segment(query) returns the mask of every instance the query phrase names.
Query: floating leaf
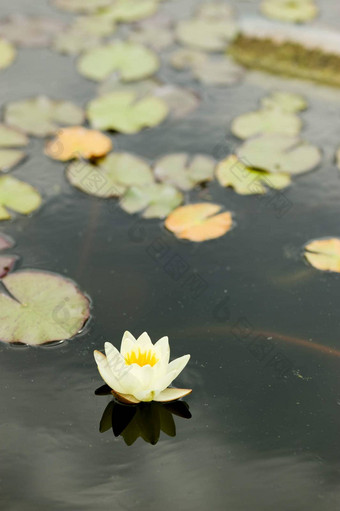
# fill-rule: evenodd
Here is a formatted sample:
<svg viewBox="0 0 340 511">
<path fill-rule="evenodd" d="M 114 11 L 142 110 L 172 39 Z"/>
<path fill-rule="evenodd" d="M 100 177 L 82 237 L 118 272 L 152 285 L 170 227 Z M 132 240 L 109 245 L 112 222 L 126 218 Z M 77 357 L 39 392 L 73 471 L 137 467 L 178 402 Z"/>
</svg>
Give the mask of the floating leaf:
<svg viewBox="0 0 340 511">
<path fill-rule="evenodd" d="M 108 153 L 112 148 L 112 144 L 111 139 L 99 131 L 91 130 L 79 126 L 75 127 L 66 128 L 60 130 L 56 138 L 46 144 L 45 150 L 45 154 L 50 157 L 57 160 L 64 161 L 70 160 L 76 158 L 83 158 L 88 159 L 101 157 Z"/>
<path fill-rule="evenodd" d="M 0 176 L 0 220 L 6 220 L 11 218 L 11 214 L 9 213 L 8 209 L 25 215 L 29 214 L 38 208 L 42 202 L 40 194 L 29 184 L 9 176 Z"/>
<path fill-rule="evenodd" d="M 290 22 L 305 22 L 314 19 L 318 13 L 318 9 L 314 1 L 315 0 L 263 0 L 261 4 L 261 10 L 263 14 L 269 18 Z"/>
<path fill-rule="evenodd" d="M 18 130 L 4 124 L 0 124 L 0 148 L 9 148 L 26 146 L 28 143 L 28 138 L 25 134 Z"/>
<path fill-rule="evenodd" d="M 0 256 L 0 277 L 1 279 L 7 275 L 13 268 L 18 258 L 17 256 L 6 255 L 4 256 Z"/>
<path fill-rule="evenodd" d="M 271 172 L 281 172 L 293 175 L 299 174 L 310 171 L 320 163 L 321 159 L 321 154 L 318 148 L 304 141 L 297 137 L 291 137 L 275 134 L 265 135 L 250 139 L 241 146 L 237 152 L 238 157 L 254 168 L 264 170 Z"/>
<path fill-rule="evenodd" d="M 236 193 L 242 195 L 265 194 L 268 188 L 278 189 L 282 189 L 290 185 L 291 181 L 289 174 L 281 173 L 270 174 L 262 171 L 260 172 L 248 167 L 234 155 L 231 155 L 219 163 L 216 169 L 216 175 L 219 182 L 222 186 L 228 187 L 232 187 Z"/>
<path fill-rule="evenodd" d="M 102 81 L 108 78 L 112 73 L 116 72 L 123 81 L 133 81 L 142 79 L 152 75 L 159 68 L 159 60 L 156 54 L 149 49 L 137 43 L 116 41 L 112 43 L 97 47 L 88 51 L 81 56 L 78 62 L 78 70 L 83 76 L 96 81 Z"/>
<path fill-rule="evenodd" d="M 171 213 L 167 218 L 165 222 L 165 227 L 176 235 L 177 238 L 191 240 L 189 241 L 199 242 L 217 238 L 222 236 L 230 230 L 232 226 L 232 216 L 230 212 L 219 213 L 222 209 L 220 205 L 209 203 L 198 203 L 180 207 Z"/>
<path fill-rule="evenodd" d="M 95 12 L 99 9 L 109 6 L 112 2 L 112 0 L 54 0 L 54 4 L 61 9 L 68 11 L 75 12 L 80 12 L 91 13 Z"/>
<path fill-rule="evenodd" d="M 275 91 L 268 96 L 262 99 L 261 103 L 264 108 L 279 108 L 284 111 L 294 113 L 305 110 L 309 106 L 306 100 L 302 95 L 281 91 Z"/>
<path fill-rule="evenodd" d="M 8 124 L 22 130 L 27 133 L 39 137 L 44 137 L 55 133 L 58 129 L 60 125 L 76 125 L 81 124 L 84 120 L 84 113 L 82 109 L 72 103 L 65 101 L 54 101 L 44 96 L 40 96 L 35 98 L 9 103 L 5 109 L 5 119 Z"/>
<path fill-rule="evenodd" d="M 3 285 L 10 295 L 0 294 L 0 340 L 11 343 L 23 343 L 31 345 L 38 345 L 54 341 L 68 339 L 75 335 L 81 330 L 89 316 L 89 300 L 84 296 L 73 282 L 59 275 L 40 271 L 26 270 L 13 273 L 5 277 L 2 281 Z"/>
<path fill-rule="evenodd" d="M 13 239 L 3 234 L 0 234 L 0 251 L 8 249 L 13 247 L 14 246 L 14 242 Z"/>
<path fill-rule="evenodd" d="M 72 25 L 73 29 L 86 34 L 99 37 L 106 37 L 111 35 L 115 32 L 116 28 L 115 23 L 111 20 L 105 17 L 100 14 L 95 14 L 91 15 L 85 16 L 80 16 L 75 19 Z"/>
<path fill-rule="evenodd" d="M 309 242 L 305 247 L 305 251 L 304 255 L 305 257 L 311 265 L 320 270 L 326 271 L 330 271 L 340 273 L 340 238 L 327 238 L 325 239 L 319 239 Z"/>
<path fill-rule="evenodd" d="M 19 163 L 24 159 L 26 155 L 23 151 L 12 149 L 0 149 L 0 171 L 6 172 Z"/>
<path fill-rule="evenodd" d="M 49 45 L 54 35 L 63 29 L 64 25 L 60 20 L 43 17 L 32 17 L 21 14 L 14 14 L 8 18 L 0 19 L 0 37 L 4 37 L 4 38 L 17 46 L 26 47 L 44 47 Z"/>
<path fill-rule="evenodd" d="M 88 104 L 87 111 L 88 118 L 92 126 L 97 129 L 114 130 L 124 133 L 131 134 L 136 133 L 144 128 L 156 126 L 162 122 L 168 114 L 168 108 L 165 102 L 158 98 L 151 96 L 138 100 L 136 94 L 132 92 L 113 92 L 93 100 Z"/>
<path fill-rule="evenodd" d="M 224 57 L 219 57 L 215 58 L 208 58 L 200 63 L 192 66 L 192 71 L 196 79 L 207 85 L 227 85 L 236 83 L 241 80 L 244 74 L 244 69 L 231 60 Z"/>
<path fill-rule="evenodd" d="M 176 25 L 176 37 L 179 42 L 187 46 L 207 51 L 222 51 L 226 49 L 228 43 L 236 34 L 238 30 L 234 22 L 222 20 L 213 20 L 197 18 L 189 20 L 181 21 Z"/>
<path fill-rule="evenodd" d="M 14 60 L 16 56 L 16 51 L 13 45 L 7 41 L 3 39 L 0 39 L 0 69 L 2 69 L 6 68 L 11 65 Z"/>
<path fill-rule="evenodd" d="M 157 183 L 141 187 L 136 187 L 136 186 L 129 188 L 121 200 L 120 204 L 123 210 L 131 214 L 143 211 L 142 217 L 147 218 L 164 218 L 183 201 L 183 195 L 171 185 Z"/>
<path fill-rule="evenodd" d="M 148 185 L 152 184 L 154 180 L 150 166 L 143 160 L 131 154 L 125 153 L 112 153 L 98 161 L 98 166 L 93 165 L 81 162 L 75 162 L 67 168 L 66 175 L 71 184 L 86 193 L 92 195 L 104 198 L 115 197 L 122 195 L 130 186 L 137 185 Z"/>
<path fill-rule="evenodd" d="M 234 8 L 224 2 L 220 1 L 208 1 L 210 2 L 205 2 L 199 6 L 196 12 L 196 16 L 202 18 L 210 20 L 217 20 L 226 19 L 228 20 L 234 16 Z"/>
<path fill-rule="evenodd" d="M 190 190 L 196 185 L 200 183 L 212 180 L 215 166 L 215 160 L 210 157 L 202 155 L 197 155 L 193 157 L 185 153 L 180 153 L 176 154 L 171 154 L 159 159 L 155 165 L 155 175 L 159 180 L 175 186 L 176 187 L 182 190 Z"/>
<path fill-rule="evenodd" d="M 98 45 L 100 41 L 100 38 L 96 36 L 87 34 L 87 33 L 70 28 L 66 31 L 59 33 L 55 39 L 53 45 L 54 50 L 60 53 L 68 55 L 77 55 Z"/>
<path fill-rule="evenodd" d="M 278 109 L 264 109 L 244 114 L 239 116 L 234 119 L 231 126 L 231 130 L 234 135 L 242 139 L 246 139 L 257 135 L 271 133 L 279 133 L 284 135 L 295 136 L 301 131 L 302 125 L 301 119 L 294 114 Z"/>
<path fill-rule="evenodd" d="M 196 66 L 203 64 L 208 58 L 206 54 L 202 51 L 188 48 L 183 48 L 174 52 L 171 56 L 170 62 L 173 67 L 180 70 L 191 69 Z"/>
<path fill-rule="evenodd" d="M 124 22 L 132 22 L 140 20 L 148 17 L 153 15 L 158 9 L 159 1 L 157 0 L 112 0 L 110 6 L 105 9 L 102 14 L 107 17 L 115 21 Z"/>
<path fill-rule="evenodd" d="M 173 31 L 167 28 L 161 27 L 153 27 L 147 26 L 145 27 L 136 28 L 130 35 L 128 39 L 132 42 L 142 44 L 151 48 L 157 51 L 160 51 L 168 47 L 173 44 L 174 40 L 174 36 Z"/>
</svg>

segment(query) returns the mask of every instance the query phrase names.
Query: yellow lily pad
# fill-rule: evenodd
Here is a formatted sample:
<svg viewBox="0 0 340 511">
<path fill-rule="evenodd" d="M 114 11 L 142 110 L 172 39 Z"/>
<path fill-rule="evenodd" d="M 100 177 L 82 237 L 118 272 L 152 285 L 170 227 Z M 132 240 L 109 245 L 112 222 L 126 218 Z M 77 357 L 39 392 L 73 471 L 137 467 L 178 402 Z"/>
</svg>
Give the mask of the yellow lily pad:
<svg viewBox="0 0 340 511">
<path fill-rule="evenodd" d="M 168 216 L 165 222 L 165 227 L 176 235 L 177 238 L 184 239 L 196 242 L 200 242 L 217 238 L 222 236 L 230 230 L 232 226 L 232 215 L 229 211 L 220 213 L 222 206 L 210 203 L 198 203 L 179 207 Z"/>
<path fill-rule="evenodd" d="M 305 247 L 305 251 L 304 255 L 308 262 L 318 270 L 326 271 L 330 271 L 340 273 L 340 238 L 327 238 L 325 239 L 320 239 L 314 240 L 308 243 Z"/>
<path fill-rule="evenodd" d="M 314 0 L 263 0 L 261 4 L 261 10 L 263 14 L 269 18 L 279 20 L 295 23 L 307 22 L 313 20 L 318 14 L 318 8 Z"/>
<path fill-rule="evenodd" d="M 56 138 L 48 142 L 45 147 L 45 154 L 54 159 L 62 161 L 67 161 L 73 159 L 85 158 L 86 159 L 102 157 L 112 149 L 112 142 L 110 138 L 99 131 L 86 129 L 80 126 L 75 127 L 65 128 L 59 131 Z"/>
<path fill-rule="evenodd" d="M 275 133 L 279 133 L 285 135 L 294 136 L 300 133 L 302 126 L 302 120 L 293 113 L 288 112 L 277 109 L 264 109 L 241 115 L 235 118 L 232 123 L 231 128 L 232 133 L 239 138 L 246 139 L 257 135 Z"/>
<path fill-rule="evenodd" d="M 12 216 L 9 210 L 22 214 L 27 215 L 33 212 L 41 205 L 42 200 L 38 191 L 29 184 L 19 180 L 10 176 L 0 176 L 0 220 L 9 220 Z"/>
<path fill-rule="evenodd" d="M 16 56 L 16 50 L 14 46 L 9 42 L 3 39 L 0 39 L 0 69 L 2 69 L 6 68 L 11 65 L 14 60 Z"/>
</svg>

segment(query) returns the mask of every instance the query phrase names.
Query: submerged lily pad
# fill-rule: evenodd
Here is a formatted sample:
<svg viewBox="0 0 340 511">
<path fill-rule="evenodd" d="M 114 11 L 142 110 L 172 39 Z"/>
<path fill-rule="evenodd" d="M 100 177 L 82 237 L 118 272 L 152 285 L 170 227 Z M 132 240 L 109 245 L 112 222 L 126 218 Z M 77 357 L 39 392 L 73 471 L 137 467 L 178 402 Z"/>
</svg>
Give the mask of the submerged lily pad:
<svg viewBox="0 0 340 511">
<path fill-rule="evenodd" d="M 17 46 L 26 47 L 43 47 L 48 46 L 53 37 L 64 27 L 64 23 L 57 19 L 42 17 L 32 17 L 21 14 L 14 14 L 8 18 L 0 19 L 0 37 L 4 37 L 4 38 Z"/>
<path fill-rule="evenodd" d="M 10 43 L 4 39 L 0 39 L 0 69 L 2 69 L 6 68 L 11 65 L 14 60 L 16 56 L 16 50 L 14 46 Z"/>
<path fill-rule="evenodd" d="M 0 176 L 0 220 L 6 220 L 11 218 L 10 210 L 26 215 L 30 214 L 40 206 L 42 201 L 41 197 L 38 191 L 29 184 L 19 180 L 10 176 Z"/>
<path fill-rule="evenodd" d="M 5 256 L 0 256 L 0 277 L 1 279 L 7 275 L 13 268 L 14 267 L 17 260 L 19 259 L 18 256 L 4 255 Z"/>
<path fill-rule="evenodd" d="M 9 103 L 5 108 L 5 119 L 8 124 L 19 129 L 31 135 L 42 137 L 53 134 L 57 131 L 60 125 L 75 125 L 82 124 L 84 120 L 84 113 L 82 109 L 70 102 L 64 101 L 54 101 L 44 96 L 40 96 L 35 98 Z"/>
<path fill-rule="evenodd" d="M 291 184 L 291 179 L 288 173 L 279 173 L 271 174 L 267 172 L 257 171 L 248 167 L 234 155 L 231 155 L 218 164 L 216 170 L 216 175 L 219 182 L 223 186 L 228 187 L 232 187 L 236 193 L 242 195 L 265 194 L 268 188 L 278 189 L 283 189 Z"/>
<path fill-rule="evenodd" d="M 176 235 L 177 238 L 191 240 L 189 241 L 200 242 L 217 238 L 222 236 L 230 230 L 232 226 L 232 216 L 230 212 L 226 212 L 220 213 L 222 206 L 210 203 L 198 203 L 180 207 L 171 213 L 167 218 L 165 222 L 165 227 Z"/>
<path fill-rule="evenodd" d="M 294 136 L 300 133 L 302 126 L 302 120 L 294 114 L 289 112 L 283 111 L 279 109 L 263 109 L 238 116 L 232 121 L 231 130 L 234 135 L 242 139 L 246 139 L 257 135 L 271 133 L 279 133 L 285 135 Z"/>
<path fill-rule="evenodd" d="M 157 11 L 159 4 L 159 0 L 111 0 L 111 4 L 104 10 L 103 9 L 102 15 L 116 21 L 121 22 L 128 22 L 126 23 L 137 21 L 148 17 L 153 15 Z"/>
<path fill-rule="evenodd" d="M 134 92 L 114 92 L 102 96 L 93 100 L 88 104 L 87 111 L 87 116 L 91 125 L 96 129 L 113 130 L 128 134 L 136 133 L 147 127 L 154 127 L 161 123 L 166 117 L 169 111 L 165 102 L 159 98 L 151 96 L 147 96 L 139 100 Z"/>
<path fill-rule="evenodd" d="M 0 292 L 0 340 L 10 343 L 23 343 L 31 345 L 38 345 L 54 341 L 69 339 L 80 331 L 89 317 L 89 300 L 84 296 L 73 282 L 59 275 L 40 271 L 26 270 L 13 273 L 5 277 L 2 282 L 9 295 Z"/>
<path fill-rule="evenodd" d="M 86 159 L 102 157 L 110 151 L 112 147 L 112 143 L 110 138 L 99 131 L 86 129 L 81 126 L 66 128 L 60 130 L 56 138 L 47 143 L 45 149 L 45 154 L 54 159 L 62 161 L 67 161 L 73 159 L 84 158 Z"/>
<path fill-rule="evenodd" d="M 240 159 L 249 163 L 252 168 L 273 172 L 286 173 L 293 175 L 304 173 L 309 171 L 316 167 L 321 161 L 321 152 L 317 147 L 302 140 L 298 137 L 291 137 L 278 134 L 272 134 L 268 135 L 264 135 L 251 139 L 246 142 L 238 149 L 237 154 Z"/>
<path fill-rule="evenodd" d="M 238 29 L 235 23 L 231 21 L 196 18 L 196 19 L 181 21 L 177 24 L 175 33 L 178 41 L 184 45 L 203 50 L 212 52 L 225 50 L 230 40 L 235 36 L 238 31 Z"/>
<path fill-rule="evenodd" d="M 318 8 L 314 0 L 263 0 L 261 4 L 261 10 L 264 15 L 270 18 L 294 23 L 305 22 L 313 20 L 318 15 Z"/>
<path fill-rule="evenodd" d="M 159 66 L 159 60 L 156 54 L 151 50 L 138 43 L 117 41 L 112 43 L 100 46 L 85 52 L 80 58 L 78 62 L 78 70 L 83 76 L 96 81 L 102 81 L 112 75 L 115 71 L 123 81 L 133 81 L 142 79 L 150 76 L 156 72 Z"/>
<path fill-rule="evenodd" d="M 95 12 L 99 9 L 109 6 L 112 2 L 112 0 L 54 0 L 54 4 L 61 9 L 68 11 L 75 12 L 80 12 L 91 13 Z"/>
<path fill-rule="evenodd" d="M 146 185 L 151 185 L 154 181 L 153 175 L 150 166 L 143 160 L 129 153 L 112 153 L 99 161 L 97 166 L 82 162 L 75 162 L 67 168 L 66 175 L 71 184 L 89 195 L 93 195 L 104 198 L 117 197 L 122 195 L 130 186 L 137 185 L 141 186 Z"/>
<path fill-rule="evenodd" d="M 327 238 L 325 239 L 320 239 L 314 240 L 308 243 L 305 247 L 305 251 L 304 255 L 307 260 L 311 265 L 320 270 L 325 271 L 330 271 L 340 273 L 340 238 Z"/>
<path fill-rule="evenodd" d="M 278 108 L 286 112 L 294 113 L 305 110 L 308 106 L 306 99 L 302 96 L 298 94 L 281 91 L 274 91 L 268 96 L 262 99 L 261 103 L 264 108 Z"/>
<path fill-rule="evenodd" d="M 176 154 L 171 154 L 159 159 L 156 163 L 154 172 L 157 179 L 172 185 L 184 191 L 192 189 L 197 184 L 212 180 L 214 174 L 215 162 L 213 158 L 203 155 L 197 155 L 193 157 L 185 153 L 180 153 Z"/>
<path fill-rule="evenodd" d="M 145 218 L 164 218 L 174 209 L 183 202 L 183 195 L 174 187 L 168 184 L 158 183 L 153 184 L 140 187 L 134 186 L 128 189 L 124 196 L 122 198 L 120 204 L 123 210 L 131 214 L 139 212 L 143 212 L 142 215 Z"/>
</svg>

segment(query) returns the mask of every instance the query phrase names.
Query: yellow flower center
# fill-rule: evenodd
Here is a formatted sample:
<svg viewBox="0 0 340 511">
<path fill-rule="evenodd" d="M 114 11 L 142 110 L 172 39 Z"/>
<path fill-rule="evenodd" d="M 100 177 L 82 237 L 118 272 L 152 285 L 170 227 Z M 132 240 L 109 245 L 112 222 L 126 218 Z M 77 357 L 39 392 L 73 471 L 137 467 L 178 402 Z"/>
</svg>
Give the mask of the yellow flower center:
<svg viewBox="0 0 340 511">
<path fill-rule="evenodd" d="M 139 349 L 138 352 L 133 351 L 129 353 L 125 356 L 125 360 L 127 365 L 130 365 L 135 363 L 139 365 L 139 366 L 143 366 L 148 365 L 153 366 L 158 362 L 158 358 L 156 357 L 155 353 L 150 350 L 142 352 Z"/>
</svg>

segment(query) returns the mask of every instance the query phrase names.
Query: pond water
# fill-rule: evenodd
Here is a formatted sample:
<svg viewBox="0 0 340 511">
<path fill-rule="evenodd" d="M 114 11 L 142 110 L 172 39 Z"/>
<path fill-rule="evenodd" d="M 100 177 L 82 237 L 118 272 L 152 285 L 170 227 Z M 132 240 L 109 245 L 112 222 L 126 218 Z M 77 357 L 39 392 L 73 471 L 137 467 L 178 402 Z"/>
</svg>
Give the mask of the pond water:
<svg viewBox="0 0 340 511">
<path fill-rule="evenodd" d="M 1 345 L 1 443 L 0 494 L 1 509 L 8 511 L 45 509 L 49 511 L 137 510 L 236 511 L 336 511 L 340 503 L 340 460 L 339 437 L 340 415 L 339 275 L 317 271 L 305 263 L 300 250 L 312 238 L 340 235 L 340 177 L 333 158 L 340 141 L 340 91 L 250 72 L 244 82 L 226 88 L 203 87 L 164 65 L 159 76 L 166 81 L 192 86 L 202 97 L 201 107 L 184 119 L 167 121 L 159 127 L 133 136 L 115 135 L 115 147 L 151 159 L 169 152 L 207 153 L 220 160 L 239 144 L 229 133 L 230 121 L 237 115 L 253 109 L 268 90 L 278 88 L 304 93 L 311 105 L 303 115 L 305 138 L 323 148 L 323 161 L 317 170 L 294 180 L 294 184 L 283 193 L 284 207 L 278 207 L 278 196 L 270 202 L 240 196 L 215 184 L 189 194 L 192 200 L 203 199 L 223 204 L 235 214 L 236 226 L 229 234 L 214 241 L 198 244 L 180 241 L 164 229 L 162 221 L 146 221 L 126 214 L 112 202 L 85 195 L 70 186 L 64 176 L 64 165 L 44 157 L 42 140 L 31 140 L 28 159 L 11 173 L 31 183 L 44 194 L 44 206 L 34 215 L 3 223 L 0 230 L 16 239 L 15 253 L 21 255 L 20 267 L 53 271 L 74 279 L 92 299 L 92 318 L 79 337 L 55 346 L 36 348 Z M 190 352 L 192 360 L 175 385 L 194 388 L 187 400 L 192 419 L 175 417 L 177 433 L 173 438 L 162 433 L 156 446 L 139 439 L 128 447 L 121 436 L 99 432 L 99 423 L 111 397 L 94 395 L 102 383 L 91 354 L 108 340 L 118 346 L 126 328 L 136 335 L 146 330 L 153 340 L 169 334 L 173 358 Z M 0 84 L 1 103 L 41 94 L 83 105 L 95 95 L 96 85 L 76 74 L 75 59 L 44 49 L 22 49 L 14 65 L 2 72 Z M 72 18 L 45 2 L 1 1 L 1 15 L 18 12 Z M 181 17 L 189 14 L 198 1 L 164 1 L 164 9 Z M 337 2 L 322 1 L 323 21 L 340 26 Z M 238 2 L 242 14 L 255 12 L 258 1 Z"/>
</svg>

